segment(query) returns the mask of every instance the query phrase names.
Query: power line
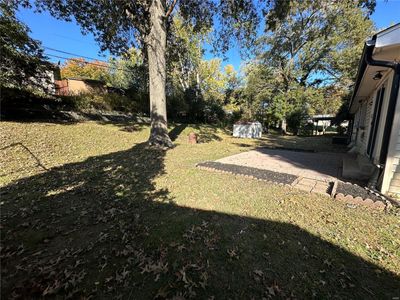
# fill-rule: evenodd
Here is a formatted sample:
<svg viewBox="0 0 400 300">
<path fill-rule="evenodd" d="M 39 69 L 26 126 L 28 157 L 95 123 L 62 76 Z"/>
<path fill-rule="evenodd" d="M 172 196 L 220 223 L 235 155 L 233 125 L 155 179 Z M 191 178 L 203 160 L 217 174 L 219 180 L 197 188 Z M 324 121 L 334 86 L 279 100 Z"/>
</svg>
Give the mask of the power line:
<svg viewBox="0 0 400 300">
<path fill-rule="evenodd" d="M 46 55 L 57 58 L 62 59 L 70 60 L 79 62 L 84 64 L 88 64 L 104 68 L 111 69 L 119 70 L 121 71 L 134 73 L 133 71 L 125 69 L 122 69 L 117 67 L 113 67 L 96 63 L 91 62 L 83 61 L 77 58 L 70 58 L 56 55 L 50 54 L 46 54 Z"/>
<path fill-rule="evenodd" d="M 122 71 L 134 73 L 133 71 L 122 68 L 106 66 L 99 64 L 91 62 L 82 61 L 76 58 L 72 58 L 64 57 L 52 54 L 47 54 L 47 55 L 58 58 L 63 59 L 77 61 L 81 63 L 94 65 L 97 66 L 105 68 L 113 69 Z M 91 57 L 85 56 L 78 54 L 61 50 L 45 46 L 43 48 L 53 51 L 69 55 L 72 55 L 77 57 L 84 58 L 96 61 L 106 63 L 107 65 L 111 64 L 109 62 Z"/>
<path fill-rule="evenodd" d="M 53 51 L 69 55 L 74 55 L 72 56 L 80 57 L 92 60 L 95 60 L 101 62 L 108 63 L 110 62 L 98 59 L 92 57 L 84 56 L 82 55 L 69 52 L 45 46 L 42 47 L 44 48 Z"/>
</svg>

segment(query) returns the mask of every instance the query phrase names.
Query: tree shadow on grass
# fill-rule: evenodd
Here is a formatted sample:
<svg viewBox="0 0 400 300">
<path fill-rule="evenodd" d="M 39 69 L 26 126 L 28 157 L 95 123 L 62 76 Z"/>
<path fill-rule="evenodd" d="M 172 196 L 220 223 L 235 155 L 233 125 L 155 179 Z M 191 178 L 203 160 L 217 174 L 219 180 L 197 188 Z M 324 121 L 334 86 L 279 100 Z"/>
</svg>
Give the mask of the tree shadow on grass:
<svg viewBox="0 0 400 300">
<path fill-rule="evenodd" d="M 128 150 L 90 158 L 82 162 L 69 164 L 51 169 L 44 173 L 20 180 L 0 189 L 2 204 L 1 293 L 4 298 L 39 298 L 43 296 L 67 298 L 137 299 L 178 297 L 185 298 L 228 298 L 237 299 L 270 297 L 285 298 L 388 298 L 400 295 L 400 280 L 395 275 L 291 224 L 176 206 L 167 189 L 157 189 L 153 180 L 164 172 L 164 152 L 140 143 Z"/>
<path fill-rule="evenodd" d="M 184 130 L 188 125 L 189 124 L 176 124 L 176 126 L 169 132 L 169 136 L 171 139 L 171 141 L 175 141 L 178 137 Z"/>
<path fill-rule="evenodd" d="M 198 142 L 201 143 L 208 143 L 214 141 L 222 141 L 222 138 L 218 135 L 218 131 L 220 130 L 224 132 L 225 134 L 229 134 L 228 130 L 225 129 L 217 126 L 204 124 L 198 125 L 200 124 L 195 124 L 192 126 L 197 132 L 198 138 Z"/>
<path fill-rule="evenodd" d="M 334 144 L 332 142 L 332 137 L 319 135 L 320 136 L 294 136 L 274 134 L 264 134 L 262 138 L 254 140 L 252 144 L 245 143 L 240 141 L 242 139 L 238 138 L 238 142 L 233 143 L 241 147 L 251 148 L 268 148 L 272 149 L 293 150 L 308 152 L 325 152 L 342 153 L 346 153 L 348 150 L 346 145 Z"/>
</svg>

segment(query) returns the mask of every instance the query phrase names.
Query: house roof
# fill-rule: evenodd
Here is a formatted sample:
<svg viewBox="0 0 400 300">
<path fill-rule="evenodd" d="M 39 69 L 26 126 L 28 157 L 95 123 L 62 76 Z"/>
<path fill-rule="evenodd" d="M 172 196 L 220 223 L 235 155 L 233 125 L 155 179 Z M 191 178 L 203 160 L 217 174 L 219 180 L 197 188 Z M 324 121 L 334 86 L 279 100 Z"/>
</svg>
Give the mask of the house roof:
<svg viewBox="0 0 400 300">
<path fill-rule="evenodd" d="M 332 120 L 336 117 L 335 116 L 334 114 L 315 114 L 317 115 L 312 115 L 311 118 L 312 119 L 316 121 L 318 120 L 322 121 L 323 120 Z"/>
<path fill-rule="evenodd" d="M 380 66 L 372 66 L 367 64 L 366 59 L 368 44 L 374 44 L 374 47 L 372 55 L 373 59 L 385 61 L 400 61 L 400 23 L 398 23 L 377 33 L 365 44 L 360 61 L 355 85 L 349 108 L 349 112 L 352 114 L 356 112 L 360 102 L 368 98 L 380 83 L 385 76 L 380 80 L 374 80 L 373 77 L 379 70 L 384 76 L 388 69 Z"/>
</svg>

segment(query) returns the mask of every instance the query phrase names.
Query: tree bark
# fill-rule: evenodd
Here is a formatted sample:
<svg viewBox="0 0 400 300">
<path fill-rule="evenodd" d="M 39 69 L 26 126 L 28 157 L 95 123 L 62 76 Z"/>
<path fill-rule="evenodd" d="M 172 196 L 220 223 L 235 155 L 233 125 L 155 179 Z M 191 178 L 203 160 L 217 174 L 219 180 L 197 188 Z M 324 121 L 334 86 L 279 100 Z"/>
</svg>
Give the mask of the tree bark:
<svg viewBox="0 0 400 300">
<path fill-rule="evenodd" d="M 165 4 L 165 0 L 151 0 L 150 13 L 151 26 L 149 35 L 147 37 L 147 49 L 149 68 L 149 80 L 151 129 L 150 136 L 148 141 L 150 145 L 154 145 L 164 148 L 170 148 L 174 146 L 168 134 L 167 121 L 166 98 L 166 27 Z"/>
</svg>

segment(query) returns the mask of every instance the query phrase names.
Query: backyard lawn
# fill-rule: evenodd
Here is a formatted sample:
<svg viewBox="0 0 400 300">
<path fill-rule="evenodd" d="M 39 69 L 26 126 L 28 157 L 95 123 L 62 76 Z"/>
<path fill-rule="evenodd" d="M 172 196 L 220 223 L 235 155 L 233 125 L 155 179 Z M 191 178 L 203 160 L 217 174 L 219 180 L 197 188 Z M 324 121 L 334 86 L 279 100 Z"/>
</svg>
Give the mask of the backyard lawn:
<svg viewBox="0 0 400 300">
<path fill-rule="evenodd" d="M 351 208 L 328 197 L 232 175 L 201 170 L 195 167 L 196 163 L 217 159 L 262 145 L 278 147 L 342 151 L 340 147 L 333 148 L 328 137 L 309 138 L 269 136 L 257 141 L 233 138 L 226 131 L 209 126 L 170 126 L 176 148 L 166 152 L 147 147 L 145 143 L 149 132 L 148 125 L 85 122 L 66 124 L 1 122 L 0 129 L 1 262 L 1 294 L 4 299 L 49 297 L 54 298 L 152 299 L 156 298 L 247 299 L 276 298 L 377 298 L 394 299 L 400 296 L 400 211 L 382 212 L 365 208 Z M 198 132 L 201 144 L 187 144 L 187 136 L 191 131 Z"/>
</svg>

